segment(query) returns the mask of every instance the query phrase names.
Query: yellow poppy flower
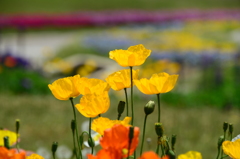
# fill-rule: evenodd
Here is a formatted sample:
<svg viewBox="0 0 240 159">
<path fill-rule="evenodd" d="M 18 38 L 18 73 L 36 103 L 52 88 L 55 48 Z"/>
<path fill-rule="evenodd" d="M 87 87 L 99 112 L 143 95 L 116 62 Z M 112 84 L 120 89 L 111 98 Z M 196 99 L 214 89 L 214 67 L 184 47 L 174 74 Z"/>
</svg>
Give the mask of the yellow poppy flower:
<svg viewBox="0 0 240 159">
<path fill-rule="evenodd" d="M 109 108 L 110 104 L 110 100 L 107 91 L 103 92 L 105 93 L 99 94 L 89 94 L 85 95 L 80 99 L 80 103 L 75 105 L 75 106 L 77 109 L 83 116 L 88 117 L 96 117 L 97 115 L 105 113 Z"/>
<path fill-rule="evenodd" d="M 26 157 L 26 159 L 45 159 L 43 157 L 37 154 L 31 154 L 31 155 Z"/>
<path fill-rule="evenodd" d="M 222 146 L 224 153 L 231 157 L 231 158 L 236 159 L 240 159 L 240 150 L 239 152 L 240 148 L 240 139 L 238 139 L 232 142 L 233 141 L 224 141 L 222 145 Z"/>
<path fill-rule="evenodd" d="M 134 82 L 137 87 L 142 93 L 147 94 L 153 94 L 166 93 L 172 90 L 174 87 L 178 78 L 178 75 L 170 75 L 164 72 L 163 73 L 153 74 L 151 78 L 149 80 L 145 78 L 143 78 L 139 80 L 134 80 Z"/>
<path fill-rule="evenodd" d="M 81 86 L 79 87 L 78 88 L 79 92 L 84 95 L 96 93 L 94 94 L 101 94 L 106 91 L 109 91 L 110 87 L 108 83 L 104 81 L 99 79 L 91 78 L 82 77 L 80 82 L 79 82 Z"/>
<path fill-rule="evenodd" d="M 200 153 L 196 151 L 188 151 L 187 153 L 179 155 L 177 159 L 202 159 L 202 157 L 201 153 Z"/>
<path fill-rule="evenodd" d="M 48 85 L 48 86 L 52 93 L 55 97 L 56 98 L 60 100 L 67 100 L 72 97 L 76 97 L 81 94 L 80 93 L 77 89 L 77 87 L 80 87 L 79 82 L 81 80 L 80 75 L 74 75 L 76 76 L 62 78 L 55 81 L 51 84 Z"/>
<path fill-rule="evenodd" d="M 131 117 L 125 117 L 124 120 L 120 121 L 122 120 L 111 120 L 107 118 L 101 117 L 98 118 L 94 120 L 93 120 L 92 124 L 91 129 L 97 132 L 102 135 L 104 135 L 104 130 L 109 129 L 107 128 L 111 128 L 116 124 L 120 124 L 126 126 L 131 126 L 128 124 L 131 120 Z"/>
<path fill-rule="evenodd" d="M 9 145 L 11 146 L 17 142 L 17 134 L 14 132 L 7 130 L 0 130 L 0 146 L 4 146 L 4 139 L 3 138 L 7 136 L 8 136 L 9 140 Z"/>
<path fill-rule="evenodd" d="M 131 69 L 126 69 L 122 70 L 115 72 L 107 77 L 106 80 L 111 87 L 112 89 L 117 91 L 121 90 L 125 88 L 129 88 L 131 87 L 130 70 Z M 138 74 L 139 70 L 133 70 L 133 79 L 138 79 Z"/>
<path fill-rule="evenodd" d="M 146 49 L 142 44 L 138 44 L 140 45 L 131 46 L 127 49 L 129 50 L 121 50 L 123 49 L 118 50 L 114 50 L 109 52 L 109 57 L 114 60 L 121 66 L 125 67 L 130 66 L 138 66 L 143 64 L 148 56 L 150 55 L 151 51 L 151 50 Z"/>
</svg>

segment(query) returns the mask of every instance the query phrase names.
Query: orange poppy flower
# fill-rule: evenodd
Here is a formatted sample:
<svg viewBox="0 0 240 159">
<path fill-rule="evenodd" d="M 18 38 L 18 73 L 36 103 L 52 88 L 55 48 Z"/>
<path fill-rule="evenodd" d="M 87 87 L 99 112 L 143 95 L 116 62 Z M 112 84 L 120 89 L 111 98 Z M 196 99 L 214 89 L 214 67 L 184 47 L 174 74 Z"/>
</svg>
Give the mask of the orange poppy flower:
<svg viewBox="0 0 240 159">
<path fill-rule="evenodd" d="M 94 156 L 92 154 L 88 154 L 87 157 L 89 159 L 122 159 L 122 156 L 120 155 L 118 155 L 117 151 L 113 149 L 110 150 L 102 149 L 96 154 L 98 155 Z"/>
<path fill-rule="evenodd" d="M 128 154 L 129 142 L 129 131 L 130 127 L 122 126 L 124 125 L 117 125 L 119 124 L 115 125 L 112 128 L 108 129 L 105 130 L 104 133 L 103 137 L 100 139 L 100 143 L 103 149 L 110 150 L 108 151 L 114 152 L 115 156 L 120 156 L 120 158 L 124 158 L 128 156 L 129 155 L 127 154 L 132 155 L 136 148 L 138 144 L 138 140 L 139 132 L 140 132 L 138 127 L 134 127 L 134 134 L 130 147 L 130 151 Z"/>
<path fill-rule="evenodd" d="M 112 59 L 116 61 L 119 65 L 124 67 L 131 66 L 139 66 L 143 64 L 148 56 L 150 55 L 151 51 L 151 50 L 146 49 L 142 44 L 138 44 L 140 45 L 131 46 L 127 49 L 129 50 L 121 50 L 123 49 L 118 50 L 110 51 L 109 55 L 110 59 Z"/>
<path fill-rule="evenodd" d="M 110 87 L 108 83 L 104 81 L 99 79 L 91 78 L 82 77 L 80 82 L 79 83 L 80 86 L 78 87 L 78 91 L 82 93 L 81 94 L 85 95 L 89 94 L 93 94 L 93 93 L 97 94 L 101 94 L 106 91 L 109 91 Z"/>
<path fill-rule="evenodd" d="M 75 105 L 75 106 L 77 109 L 83 116 L 88 117 L 96 117 L 97 115 L 105 113 L 109 108 L 110 104 L 110 101 L 107 90 L 101 94 L 89 94 L 82 96 L 81 100 L 80 98 L 80 103 Z"/>
<path fill-rule="evenodd" d="M 4 147 L 0 147 L 0 158 L 3 159 L 25 159 L 26 154 L 25 151 L 21 151 L 20 154 L 19 152 L 18 154 L 16 149 L 12 149 L 8 150 L 8 149 Z"/>
<path fill-rule="evenodd" d="M 81 86 L 79 84 L 80 79 L 80 75 L 74 75 L 76 76 L 62 78 L 55 81 L 51 84 L 48 85 L 48 86 L 52 93 L 55 97 L 56 98 L 60 100 L 69 100 L 69 98 L 77 97 L 81 93 L 76 89 Z"/>
<path fill-rule="evenodd" d="M 131 87 L 130 70 L 131 69 L 126 69 L 122 70 L 115 72 L 107 77 L 106 80 L 108 82 L 112 89 L 117 91 L 121 90 L 125 88 L 129 88 Z M 133 70 L 133 79 L 138 79 L 138 74 L 139 70 Z"/>
<path fill-rule="evenodd" d="M 142 93 L 147 94 L 153 94 L 166 93 L 172 90 L 174 87 L 178 78 L 178 75 L 170 75 L 164 72 L 156 74 L 153 74 L 149 80 L 145 78 L 143 78 L 139 80 L 134 80 L 134 82 L 137 87 Z"/>
<path fill-rule="evenodd" d="M 137 158 L 140 159 L 169 159 L 169 157 L 167 156 L 165 156 L 161 158 L 154 152 L 152 151 L 146 151 L 148 152 L 144 152 L 141 157 Z"/>
</svg>

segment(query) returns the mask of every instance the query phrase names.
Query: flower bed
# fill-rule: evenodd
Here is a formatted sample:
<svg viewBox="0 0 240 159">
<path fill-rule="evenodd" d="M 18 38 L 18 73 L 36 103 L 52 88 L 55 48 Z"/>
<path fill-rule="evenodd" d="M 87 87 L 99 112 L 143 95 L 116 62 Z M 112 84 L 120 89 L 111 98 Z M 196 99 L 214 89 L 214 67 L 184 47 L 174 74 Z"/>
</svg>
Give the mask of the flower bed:
<svg viewBox="0 0 240 159">
<path fill-rule="evenodd" d="M 139 44 L 128 48 L 127 50 L 114 50 L 109 52 L 109 57 L 115 61 L 121 66 L 125 67 L 129 67 L 129 70 L 121 70 L 109 75 L 106 81 L 98 79 L 94 79 L 83 77 L 77 75 L 58 79 L 48 86 L 55 98 L 62 100 L 69 100 L 73 110 L 73 119 L 71 123 L 71 127 L 73 138 L 73 157 L 79 159 L 83 159 L 82 153 L 84 136 L 87 135 L 88 146 L 91 147 L 91 153 L 87 155 L 87 159 L 99 159 L 112 158 L 117 159 L 128 158 L 131 154 L 131 158 L 148 159 L 169 159 L 176 158 L 198 159 L 202 158 L 201 153 L 194 151 L 190 151 L 185 154 L 177 155 L 175 149 L 176 139 L 176 135 L 170 135 L 165 134 L 165 121 L 161 121 L 161 104 L 160 95 L 167 93 L 173 89 L 178 79 L 178 75 L 170 75 L 164 72 L 153 74 L 150 79 L 142 78 L 138 79 L 138 72 L 133 69 L 137 66 L 142 65 L 151 53 L 151 50 L 145 48 L 143 45 Z M 152 114 L 155 108 L 155 101 L 149 101 L 144 107 L 145 116 L 143 121 L 142 140 L 139 140 L 140 129 L 134 125 L 136 120 L 141 120 L 142 116 L 135 116 L 136 107 L 133 98 L 133 88 L 134 84 L 144 95 L 157 95 L 157 112 L 155 123 L 156 140 L 157 144 L 155 150 L 143 152 L 143 147 L 145 139 L 145 134 L 147 117 Z M 217 159 L 229 156 L 232 158 L 237 159 L 240 157 L 239 136 L 233 139 L 233 124 L 223 122 L 223 136 L 219 136 L 216 152 Z M 12 135 L 4 134 L 6 132 L 1 130 L 1 134 L 4 139 L 4 148 L 1 144 L 0 151 L 0 157 L 6 159 L 13 158 L 24 159 L 27 154 L 23 151 L 19 151 L 19 145 L 18 136 L 20 123 L 17 119 L 16 124 L 16 134 L 8 133 Z M 101 116 L 109 109 L 110 103 L 110 99 L 108 95 L 110 88 L 117 90 L 124 90 L 125 96 L 125 101 L 120 101 L 118 105 L 118 120 L 111 120 Z M 76 115 L 76 109 L 84 116 L 89 119 L 89 131 L 85 131 L 81 133 L 78 132 L 78 127 Z M 93 138 L 91 134 L 91 128 L 100 134 L 100 143 L 102 149 L 94 156 L 95 140 L 98 140 L 99 138 Z M 54 159 L 58 145 L 57 141 L 52 143 L 52 155 Z M 27 159 L 42 158 L 40 155 L 34 153 L 26 157 Z M 74 104 L 73 99 L 80 95 L 82 95 L 78 104 Z M 15 138 L 16 148 L 14 149 L 10 147 Z M 123 121 L 119 120 L 122 115 L 127 117 Z M 130 95 L 128 95 L 126 89 L 130 89 Z M 139 154 L 135 153 L 137 147 Z M 204 132 L 200 132 L 202 136 Z M 130 123 L 129 116 L 132 122 Z M 154 130 L 153 126 L 151 129 Z"/>
</svg>

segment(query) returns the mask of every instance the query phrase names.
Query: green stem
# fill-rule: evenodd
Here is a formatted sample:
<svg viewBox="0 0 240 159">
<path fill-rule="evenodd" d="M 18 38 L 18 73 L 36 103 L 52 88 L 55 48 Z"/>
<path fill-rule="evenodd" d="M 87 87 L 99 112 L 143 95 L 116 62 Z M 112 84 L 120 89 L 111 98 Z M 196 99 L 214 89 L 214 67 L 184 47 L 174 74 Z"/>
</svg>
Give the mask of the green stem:
<svg viewBox="0 0 240 159">
<path fill-rule="evenodd" d="M 77 140 L 79 151 L 79 158 L 81 158 L 82 159 L 82 155 L 80 142 L 78 133 L 78 129 L 76 116 L 75 107 L 73 102 L 73 98 L 70 98 L 70 99 L 72 106 L 74 117 L 75 123 L 75 127 Z"/>
<path fill-rule="evenodd" d="M 161 111 L 160 106 L 160 94 L 161 93 L 157 94 L 158 106 L 158 123 L 160 123 L 160 115 Z"/>
<path fill-rule="evenodd" d="M 134 115 L 133 102 L 133 75 L 132 71 L 133 67 L 131 65 L 130 67 L 130 72 L 131 86 L 131 102 L 132 116 L 131 125 L 133 125 L 134 121 Z"/>
<path fill-rule="evenodd" d="M 93 142 L 91 134 L 91 116 L 89 119 L 89 137 L 91 138 L 91 142 Z M 94 150 L 92 146 L 91 148 L 91 153 L 92 155 Z"/>
<path fill-rule="evenodd" d="M 127 89 L 125 87 L 124 89 L 126 101 L 126 106 L 127 112 L 126 110 L 127 114 L 126 116 L 128 116 L 129 112 L 128 114 L 128 102 Z"/>
<path fill-rule="evenodd" d="M 223 139 L 224 142 L 226 138 L 226 131 L 224 131 L 224 138 Z M 223 149 L 221 148 L 221 158 L 223 158 Z M 221 146 L 222 147 L 222 146 Z"/>
<path fill-rule="evenodd" d="M 218 149 L 218 153 L 216 159 L 218 159 L 220 154 L 220 146 Z"/>
<path fill-rule="evenodd" d="M 145 135 L 145 129 L 146 125 L 147 115 L 145 115 L 144 124 L 143 131 L 142 142 L 141 144 L 140 157 L 142 154 L 143 147 Z"/>
<path fill-rule="evenodd" d="M 161 142 L 161 147 L 162 153 L 161 157 L 163 157 L 165 155 L 163 145 Z"/>
<path fill-rule="evenodd" d="M 159 148 L 160 142 L 159 144 L 160 137 L 158 137 L 158 140 L 156 152 L 157 156 L 159 153 Z"/>
<path fill-rule="evenodd" d="M 18 133 L 16 133 L 16 148 L 19 154 L 20 151 L 19 150 L 19 145 L 18 138 L 19 140 L 18 135 Z"/>
<path fill-rule="evenodd" d="M 76 132 L 72 131 L 73 139 L 74 148 L 74 152 L 76 156 L 76 158 L 79 158 L 78 155 L 76 147 L 76 142 L 74 141 L 76 141 L 75 137 L 75 133 Z M 75 120 L 74 124 L 76 122 Z M 75 127 L 75 129 L 76 129 L 76 128 Z M 73 155 L 74 155 L 74 154 L 73 153 Z"/>
</svg>

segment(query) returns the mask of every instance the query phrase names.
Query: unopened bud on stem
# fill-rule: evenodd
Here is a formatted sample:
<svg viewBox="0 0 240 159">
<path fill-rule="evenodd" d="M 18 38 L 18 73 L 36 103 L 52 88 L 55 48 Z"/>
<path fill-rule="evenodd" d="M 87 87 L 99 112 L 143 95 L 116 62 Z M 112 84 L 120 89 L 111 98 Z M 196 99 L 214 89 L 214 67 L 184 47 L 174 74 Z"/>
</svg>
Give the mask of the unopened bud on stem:
<svg viewBox="0 0 240 159">
<path fill-rule="evenodd" d="M 58 142 L 53 142 L 52 146 L 52 150 L 51 148 L 53 157 L 55 159 L 55 154 L 58 146 Z"/>
<path fill-rule="evenodd" d="M 171 141 L 171 145 L 173 152 L 175 150 L 176 136 L 177 135 L 172 135 Z"/>
<path fill-rule="evenodd" d="M 218 148 L 220 148 L 224 140 L 224 136 L 220 136 L 218 140 Z"/>
<path fill-rule="evenodd" d="M 155 123 L 155 128 L 156 134 L 159 136 L 157 137 L 162 137 L 164 132 L 163 128 L 162 123 Z"/>
<path fill-rule="evenodd" d="M 16 121 L 16 133 L 18 134 L 19 133 L 20 125 L 20 120 L 18 118 Z"/>
<path fill-rule="evenodd" d="M 151 114 L 154 110 L 155 106 L 155 102 L 150 100 L 145 106 L 144 109 L 145 114 L 147 115 Z"/>
<path fill-rule="evenodd" d="M 228 123 L 226 122 L 223 123 L 223 128 L 224 132 L 226 132 L 228 128 Z"/>
</svg>

